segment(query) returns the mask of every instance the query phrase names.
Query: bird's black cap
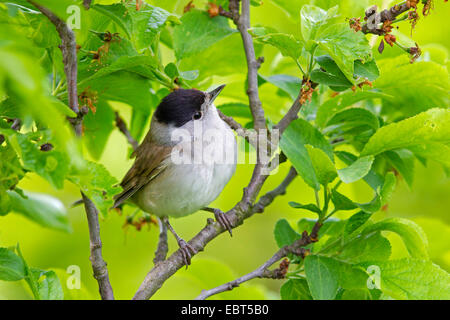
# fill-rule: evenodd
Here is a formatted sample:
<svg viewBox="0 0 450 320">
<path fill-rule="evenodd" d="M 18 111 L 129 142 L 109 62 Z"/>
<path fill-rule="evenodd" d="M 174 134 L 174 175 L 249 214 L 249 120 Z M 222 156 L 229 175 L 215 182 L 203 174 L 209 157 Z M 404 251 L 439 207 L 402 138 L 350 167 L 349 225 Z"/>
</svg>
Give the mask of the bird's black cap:
<svg viewBox="0 0 450 320">
<path fill-rule="evenodd" d="M 178 89 L 172 92 L 163 99 L 157 108 L 155 112 L 156 119 L 160 122 L 167 124 L 172 124 L 176 127 L 181 127 L 192 119 L 195 113 L 201 110 L 201 107 L 207 97 L 209 102 L 212 103 L 217 97 L 226 85 L 222 85 L 207 93 L 194 89 Z"/>
<path fill-rule="evenodd" d="M 194 89 L 177 89 L 165 97 L 158 106 L 155 112 L 156 119 L 160 122 L 167 124 L 172 124 L 177 127 L 181 127 L 192 119 L 193 115 L 201 109 L 201 105 L 205 102 L 206 95 L 204 92 Z"/>
</svg>

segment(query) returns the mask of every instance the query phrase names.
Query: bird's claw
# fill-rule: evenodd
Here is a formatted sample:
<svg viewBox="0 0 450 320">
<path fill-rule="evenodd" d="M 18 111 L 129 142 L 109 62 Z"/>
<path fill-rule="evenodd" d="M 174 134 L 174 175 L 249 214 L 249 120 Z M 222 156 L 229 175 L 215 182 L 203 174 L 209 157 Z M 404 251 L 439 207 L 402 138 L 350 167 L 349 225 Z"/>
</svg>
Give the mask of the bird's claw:
<svg viewBox="0 0 450 320">
<path fill-rule="evenodd" d="M 181 251 L 186 268 L 186 270 L 191 263 L 192 254 L 193 255 L 197 254 L 196 253 L 195 249 L 183 239 L 179 239 L 181 240 L 178 240 L 178 244 Z"/>
<path fill-rule="evenodd" d="M 228 217 L 225 213 L 218 209 L 214 209 L 214 214 L 217 222 L 224 228 L 229 232 L 230 236 L 232 236 L 232 225 Z"/>
</svg>

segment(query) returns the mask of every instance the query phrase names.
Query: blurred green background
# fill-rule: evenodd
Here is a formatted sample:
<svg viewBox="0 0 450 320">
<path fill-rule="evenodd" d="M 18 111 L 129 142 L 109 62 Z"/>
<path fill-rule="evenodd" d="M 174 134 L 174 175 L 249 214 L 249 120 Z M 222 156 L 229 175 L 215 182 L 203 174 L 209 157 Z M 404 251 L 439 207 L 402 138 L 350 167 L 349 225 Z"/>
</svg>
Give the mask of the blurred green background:
<svg viewBox="0 0 450 320">
<path fill-rule="evenodd" d="M 263 214 L 254 216 L 233 232 L 232 239 L 226 232 L 210 243 L 205 250 L 196 256 L 188 270 L 181 270 L 164 285 L 154 299 L 192 299 L 202 290 L 218 285 L 251 271 L 268 259 L 277 249 L 272 232 L 275 223 L 281 216 L 295 223 L 300 217 L 314 217 L 287 206 L 288 201 L 313 202 L 314 194 L 299 177 L 289 188 L 287 195 L 278 198 Z M 73 230 L 70 234 L 45 229 L 19 215 L 11 214 L 0 218 L 0 246 L 11 246 L 19 243 L 29 265 L 45 269 L 59 269 L 59 275 L 64 274 L 68 266 L 77 265 L 81 268 L 82 290 L 70 290 L 73 298 L 98 298 L 96 282 L 93 278 L 89 258 L 89 239 L 85 213 L 81 207 L 68 210 Z M 374 219 L 395 216 L 411 218 L 423 228 L 428 237 L 431 260 L 450 272 L 450 180 L 439 165 L 430 162 L 427 168 L 416 162 L 414 185 L 411 189 L 401 179 L 387 210 L 376 213 Z M 108 264 L 112 284 L 116 298 L 123 299 L 131 298 L 146 274 L 150 270 L 158 236 L 158 226 L 145 227 L 139 232 L 132 228 L 122 229 L 129 209 L 121 216 L 114 211 L 101 224 L 104 257 Z M 450 5 L 440 1 L 435 1 L 435 9 L 429 17 L 421 19 L 413 33 L 413 39 L 423 46 L 438 44 L 448 50 L 450 46 L 448 19 L 450 15 Z M 295 35 L 299 35 L 298 18 L 268 1 L 261 6 L 252 8 L 252 25 L 265 24 Z M 129 147 L 123 135 L 116 130 L 110 137 L 107 147 L 100 161 L 119 180 L 133 163 L 128 158 Z M 273 280 L 255 280 L 228 293 L 216 296 L 216 298 L 251 299 L 278 298 L 281 281 Z M 252 172 L 252 165 L 239 165 L 235 175 L 222 194 L 212 205 L 225 211 L 229 209 L 239 200 Z M 66 182 L 65 189 L 57 191 L 37 175 L 29 174 L 19 185 L 21 189 L 51 194 L 62 200 L 67 207 L 80 198 L 78 189 Z M 211 214 L 203 212 L 172 221 L 173 226 L 184 239 L 190 239 L 202 228 Z M 31 299 L 31 295 L 23 282 L 0 282 L 0 299 Z M 386 8 L 392 1 L 340 1 L 344 17 L 363 16 L 365 8 L 374 3 Z M 343 191 L 355 200 L 362 202 L 371 200 L 372 192 L 362 181 L 341 187 Z M 245 99 L 243 88 L 244 73 L 241 77 L 225 80 L 235 84 L 228 87 L 221 98 L 223 103 L 232 98 Z M 155 0 L 148 2 L 181 15 L 188 1 Z M 289 168 L 289 164 L 283 164 L 278 173 L 269 178 L 261 193 L 275 187 L 283 178 Z M 271 64 L 276 54 L 275 49 L 267 47 L 263 52 L 266 62 L 261 70 L 262 75 L 268 75 L 271 71 Z M 273 107 L 273 89 L 265 85 L 260 88 L 264 107 Z M 407 255 L 402 243 L 394 234 L 390 239 L 393 244 L 393 257 L 402 257 Z M 375 59 L 403 54 L 399 49 L 387 47 L 382 56 L 374 49 Z M 114 106 L 126 120 L 131 119 L 129 106 L 118 104 Z M 404 22 L 399 30 L 406 35 L 410 35 L 410 25 Z M 176 242 L 169 235 L 169 243 L 171 251 L 177 248 Z M 197 0 L 193 3 L 199 8 L 203 8 L 207 1 Z M 326 6 L 333 1 L 316 0 L 316 5 Z M 292 1 L 294 6 L 311 1 Z M 165 63 L 174 60 L 168 52 Z M 242 71 L 246 70 L 245 61 L 242 55 Z M 348 212 L 337 217 L 349 217 L 353 212 Z M 210 72 L 214 73 L 215 64 L 211 64 Z M 115 1 L 95 1 L 99 3 L 111 3 Z M 379 41 L 372 41 L 376 49 Z M 291 70 L 282 70 L 287 74 Z M 225 45 L 220 42 L 216 46 Z"/>
</svg>

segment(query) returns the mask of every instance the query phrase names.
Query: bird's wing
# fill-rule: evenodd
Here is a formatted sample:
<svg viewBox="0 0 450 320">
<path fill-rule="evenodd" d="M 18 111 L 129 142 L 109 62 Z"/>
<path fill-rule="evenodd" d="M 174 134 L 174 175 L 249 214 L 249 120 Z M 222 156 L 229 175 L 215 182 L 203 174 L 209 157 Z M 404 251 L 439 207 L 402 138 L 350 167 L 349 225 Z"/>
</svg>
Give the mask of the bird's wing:
<svg viewBox="0 0 450 320">
<path fill-rule="evenodd" d="M 167 167 L 168 161 L 163 161 L 170 156 L 172 149 L 170 146 L 162 146 L 147 138 L 142 143 L 135 151 L 136 159 L 133 165 L 122 180 L 121 184 L 123 191 L 119 194 L 115 196 L 115 202 L 113 208 L 116 208 L 124 202 L 163 171 Z"/>
</svg>

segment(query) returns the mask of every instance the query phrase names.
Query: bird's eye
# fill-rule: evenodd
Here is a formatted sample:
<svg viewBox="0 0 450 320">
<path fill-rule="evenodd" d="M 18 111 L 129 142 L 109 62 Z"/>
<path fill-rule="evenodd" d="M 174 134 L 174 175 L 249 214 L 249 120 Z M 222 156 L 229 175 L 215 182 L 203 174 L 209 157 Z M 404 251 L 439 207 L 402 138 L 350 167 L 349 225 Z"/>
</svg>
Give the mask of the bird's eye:
<svg viewBox="0 0 450 320">
<path fill-rule="evenodd" d="M 202 114 L 203 115 L 201 111 L 197 111 L 193 116 L 193 119 L 196 120 L 200 120 L 202 118 Z"/>
</svg>

